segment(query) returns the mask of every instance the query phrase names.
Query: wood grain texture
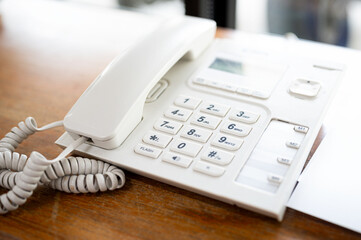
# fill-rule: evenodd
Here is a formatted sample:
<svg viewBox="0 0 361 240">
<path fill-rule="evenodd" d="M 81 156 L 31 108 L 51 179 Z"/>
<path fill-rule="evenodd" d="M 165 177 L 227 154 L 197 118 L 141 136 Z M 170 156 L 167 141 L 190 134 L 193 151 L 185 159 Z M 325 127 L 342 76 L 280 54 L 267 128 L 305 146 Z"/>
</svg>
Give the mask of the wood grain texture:
<svg viewBox="0 0 361 240">
<path fill-rule="evenodd" d="M 171 186 L 128 172 L 126 172 L 127 181 L 124 188 L 116 191 L 92 194 L 68 194 L 43 187 L 39 187 L 25 205 L 15 211 L 0 217 L 0 239 L 181 239 L 360 239 L 360 235 L 288 208 L 283 222 L 280 223 L 273 219 Z M 33 33 L 19 24 L 16 18 L 9 18 L 4 14 L 0 24 L 0 136 L 4 136 L 12 127 L 28 116 L 34 116 L 40 125 L 62 119 L 76 100 L 92 81 L 117 53 L 106 45 L 88 49 L 79 45 L 77 41 L 71 42 L 51 41 L 54 26 L 48 25 L 48 31 L 41 34 L 49 38 L 34 37 Z M 34 150 L 44 153 L 49 159 L 54 157 L 62 151 L 53 143 L 64 131 L 59 128 L 36 134 L 28 139 L 18 148 L 18 152 L 28 155 Z M 232 38 L 234 32 L 224 29 L 218 29 L 217 36 Z M 321 130 L 316 145 L 320 142 L 324 134 Z"/>
</svg>

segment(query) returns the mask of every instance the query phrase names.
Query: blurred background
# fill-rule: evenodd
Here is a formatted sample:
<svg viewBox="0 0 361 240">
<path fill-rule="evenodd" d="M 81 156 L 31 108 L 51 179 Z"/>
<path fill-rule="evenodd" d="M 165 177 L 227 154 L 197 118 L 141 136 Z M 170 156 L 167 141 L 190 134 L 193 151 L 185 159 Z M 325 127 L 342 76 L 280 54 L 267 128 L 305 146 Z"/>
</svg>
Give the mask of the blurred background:
<svg viewBox="0 0 361 240">
<path fill-rule="evenodd" d="M 357 49 L 361 49 L 361 0 L 263 0 L 56 0 L 61 1 L 76 2 L 80 4 L 90 4 L 102 7 L 118 8 L 150 14 L 169 15 L 188 15 L 214 19 L 219 27 L 231 28 L 249 32 L 260 33 L 285 34 L 291 32 L 300 38 L 348 47 Z"/>
</svg>

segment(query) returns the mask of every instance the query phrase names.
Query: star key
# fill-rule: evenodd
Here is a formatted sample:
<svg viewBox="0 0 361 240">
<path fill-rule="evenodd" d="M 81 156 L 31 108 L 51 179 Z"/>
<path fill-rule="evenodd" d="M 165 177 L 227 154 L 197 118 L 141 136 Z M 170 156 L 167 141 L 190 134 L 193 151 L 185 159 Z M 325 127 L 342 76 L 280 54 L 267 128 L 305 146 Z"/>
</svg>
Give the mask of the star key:
<svg viewBox="0 0 361 240">
<path fill-rule="evenodd" d="M 158 133 L 154 131 L 149 131 L 143 138 L 143 142 L 157 147 L 165 148 L 169 143 L 172 139 L 172 137 L 164 134 Z"/>
</svg>

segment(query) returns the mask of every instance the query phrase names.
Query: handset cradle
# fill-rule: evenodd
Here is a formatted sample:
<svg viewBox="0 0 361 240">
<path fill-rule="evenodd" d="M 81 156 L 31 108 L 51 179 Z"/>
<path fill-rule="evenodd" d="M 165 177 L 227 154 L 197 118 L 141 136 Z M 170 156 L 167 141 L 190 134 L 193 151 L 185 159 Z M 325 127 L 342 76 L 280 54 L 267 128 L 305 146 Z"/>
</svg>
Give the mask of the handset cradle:
<svg viewBox="0 0 361 240">
<path fill-rule="evenodd" d="M 145 101 L 148 93 L 167 71 L 183 56 L 189 59 L 195 58 L 210 44 L 214 37 L 216 27 L 214 21 L 185 17 L 181 17 L 165 22 L 155 31 L 126 50 L 109 65 L 96 79 L 82 95 L 64 118 L 64 128 L 75 137 L 84 136 L 91 139 L 97 146 L 108 149 L 112 149 L 118 147 L 141 121 Z"/>
</svg>

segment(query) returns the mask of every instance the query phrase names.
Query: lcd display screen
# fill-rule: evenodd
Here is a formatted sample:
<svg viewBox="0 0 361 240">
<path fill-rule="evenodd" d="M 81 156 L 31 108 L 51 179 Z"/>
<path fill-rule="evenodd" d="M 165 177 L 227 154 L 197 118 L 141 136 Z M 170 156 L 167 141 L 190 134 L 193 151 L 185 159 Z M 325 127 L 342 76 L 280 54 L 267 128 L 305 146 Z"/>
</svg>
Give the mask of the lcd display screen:
<svg viewBox="0 0 361 240">
<path fill-rule="evenodd" d="M 239 75 L 244 75 L 243 66 L 244 65 L 240 62 L 238 62 L 226 59 L 218 58 L 217 57 L 209 67 L 213 69 L 214 69 L 231 73 Z"/>
</svg>

